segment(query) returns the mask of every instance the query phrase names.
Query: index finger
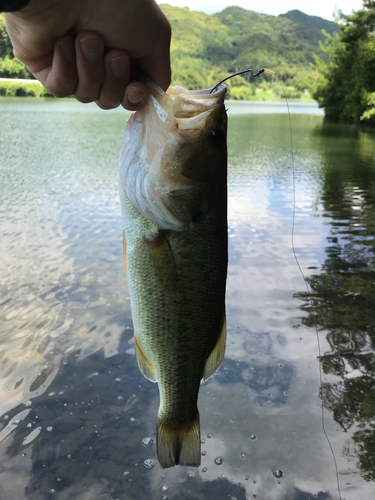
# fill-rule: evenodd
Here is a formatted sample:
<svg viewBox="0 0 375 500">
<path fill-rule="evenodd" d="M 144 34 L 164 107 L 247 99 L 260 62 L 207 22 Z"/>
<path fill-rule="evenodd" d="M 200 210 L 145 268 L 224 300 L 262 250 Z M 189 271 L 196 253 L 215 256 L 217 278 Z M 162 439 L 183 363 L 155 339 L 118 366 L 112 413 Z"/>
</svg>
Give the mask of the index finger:
<svg viewBox="0 0 375 500">
<path fill-rule="evenodd" d="M 163 15 L 163 28 L 159 32 L 160 36 L 154 50 L 146 56 L 142 57 L 137 60 L 137 65 L 147 73 L 155 83 L 159 85 L 165 92 L 171 83 L 170 49 L 171 33 L 171 27 L 169 22 Z"/>
</svg>

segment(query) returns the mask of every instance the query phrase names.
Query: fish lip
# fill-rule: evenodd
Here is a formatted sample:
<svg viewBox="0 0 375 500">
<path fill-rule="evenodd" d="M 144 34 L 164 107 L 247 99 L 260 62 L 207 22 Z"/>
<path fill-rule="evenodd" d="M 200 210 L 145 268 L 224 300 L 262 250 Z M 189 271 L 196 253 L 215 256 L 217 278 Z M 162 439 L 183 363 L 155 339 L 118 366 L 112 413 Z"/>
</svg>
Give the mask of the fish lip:
<svg viewBox="0 0 375 500">
<path fill-rule="evenodd" d="M 154 102 L 154 108 L 162 122 L 170 128 L 174 128 L 179 119 L 191 119 L 195 120 L 199 116 L 210 114 L 213 110 L 223 106 L 225 96 L 227 89 L 226 85 L 221 84 L 217 86 L 205 89 L 195 90 L 188 90 L 180 86 L 170 86 L 165 93 L 158 85 L 151 81 L 147 85 L 149 93 L 149 101 L 148 105 L 152 106 L 152 102 Z"/>
<path fill-rule="evenodd" d="M 224 84 L 222 84 L 205 89 L 192 90 L 188 90 L 183 87 L 178 85 L 174 86 L 170 86 L 166 92 L 153 82 L 149 81 L 146 85 L 150 94 L 155 96 L 156 99 L 167 100 L 172 101 L 181 96 L 183 98 L 189 98 L 193 100 L 208 100 L 217 104 L 223 103 L 227 88 Z M 211 91 L 215 88 L 214 92 Z"/>
<path fill-rule="evenodd" d="M 190 90 L 185 89 L 180 86 L 169 87 L 166 93 L 167 95 L 171 95 L 168 90 L 178 90 L 180 94 L 171 94 L 174 95 L 180 95 L 193 98 L 194 99 L 211 99 L 209 100 L 223 98 L 228 88 L 223 84 L 218 85 L 220 86 L 214 86 L 206 89 Z M 212 91 L 213 89 L 217 89 L 213 92 Z"/>
</svg>

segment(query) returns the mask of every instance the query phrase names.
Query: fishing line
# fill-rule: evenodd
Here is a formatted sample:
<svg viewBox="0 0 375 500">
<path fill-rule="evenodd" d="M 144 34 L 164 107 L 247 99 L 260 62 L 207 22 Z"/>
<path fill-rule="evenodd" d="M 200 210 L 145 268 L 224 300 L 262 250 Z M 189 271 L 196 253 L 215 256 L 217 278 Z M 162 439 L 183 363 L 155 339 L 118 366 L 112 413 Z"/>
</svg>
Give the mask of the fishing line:
<svg viewBox="0 0 375 500">
<path fill-rule="evenodd" d="M 250 72 L 252 77 L 256 77 L 263 73 L 265 70 L 266 69 L 261 69 L 255 74 L 254 74 L 252 69 L 247 69 L 235 73 L 225 78 L 218 83 L 210 90 L 209 94 L 213 93 L 215 89 L 225 81 L 236 76 L 244 74 Z"/>
<path fill-rule="evenodd" d="M 342 500 L 339 476 L 338 467 L 334 451 L 326 430 L 325 423 L 324 413 L 323 390 L 321 356 L 321 349 L 316 317 L 316 314 L 313 307 L 312 293 L 304 274 L 296 253 L 294 244 L 295 226 L 296 200 L 295 171 L 293 141 L 291 115 L 288 101 L 284 87 L 281 81 L 277 79 L 273 71 L 272 71 L 264 67 L 263 71 L 271 75 L 281 86 L 283 93 L 283 95 L 287 105 L 289 122 L 292 166 L 293 176 L 293 206 L 292 227 L 291 238 L 293 254 L 299 270 L 303 278 L 307 292 L 308 300 L 311 308 L 317 341 L 319 358 L 319 374 L 321 397 L 322 404 L 321 405 L 321 419 L 323 432 L 330 449 L 334 461 L 339 499 Z"/>
<path fill-rule="evenodd" d="M 266 68 L 262 68 L 254 75 L 252 68 L 237 72 L 223 79 L 210 90 L 210 94 L 214 92 L 217 87 L 225 81 L 235 76 L 241 75 L 250 72 L 252 77 L 256 77 L 265 72 L 273 77 L 280 85 L 282 89 L 283 95 L 287 105 L 289 122 L 291 155 L 293 178 L 293 205 L 292 228 L 291 236 L 292 250 L 297 266 L 304 281 L 307 293 L 308 301 L 311 308 L 317 341 L 319 358 L 319 375 L 321 398 L 321 420 L 323 432 L 330 449 L 334 462 L 339 499 L 342 500 L 339 476 L 338 467 L 334 451 L 327 433 L 325 425 L 323 394 L 323 389 L 321 357 L 321 349 L 316 317 L 316 314 L 313 307 L 312 293 L 304 274 L 296 253 L 294 244 L 295 228 L 296 198 L 295 173 L 294 153 L 291 116 L 289 104 L 283 84 L 276 76 L 274 72 Z"/>
</svg>

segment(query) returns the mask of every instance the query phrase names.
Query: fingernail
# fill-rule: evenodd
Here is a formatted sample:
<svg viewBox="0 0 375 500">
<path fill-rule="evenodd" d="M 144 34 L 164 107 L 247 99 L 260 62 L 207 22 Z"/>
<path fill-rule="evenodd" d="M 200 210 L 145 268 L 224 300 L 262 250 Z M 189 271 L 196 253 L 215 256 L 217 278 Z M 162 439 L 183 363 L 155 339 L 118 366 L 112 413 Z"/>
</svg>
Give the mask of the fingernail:
<svg viewBox="0 0 375 500">
<path fill-rule="evenodd" d="M 86 60 L 90 62 L 96 62 L 99 58 L 103 49 L 102 40 L 97 36 L 93 35 L 89 35 L 80 40 L 80 41 L 83 54 Z"/>
<path fill-rule="evenodd" d="M 145 97 L 145 93 L 144 92 L 136 91 L 132 91 L 128 94 L 127 98 L 129 102 L 133 104 L 137 104 L 141 102 Z"/>
<path fill-rule="evenodd" d="M 75 59 L 75 51 L 74 42 L 72 37 L 67 37 L 69 38 L 64 38 L 60 43 L 60 47 L 64 58 L 69 62 L 73 62 Z"/>
<path fill-rule="evenodd" d="M 127 71 L 129 63 L 129 61 L 128 57 L 124 56 L 118 56 L 110 61 L 111 70 L 114 76 L 118 78 L 120 78 L 124 77 Z"/>
</svg>

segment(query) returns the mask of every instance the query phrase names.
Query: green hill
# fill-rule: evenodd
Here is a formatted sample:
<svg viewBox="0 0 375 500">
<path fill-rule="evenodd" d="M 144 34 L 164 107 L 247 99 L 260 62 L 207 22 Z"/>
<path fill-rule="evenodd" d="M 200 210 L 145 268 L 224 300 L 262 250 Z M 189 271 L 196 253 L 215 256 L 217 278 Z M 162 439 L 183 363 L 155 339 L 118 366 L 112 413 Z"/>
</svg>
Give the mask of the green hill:
<svg viewBox="0 0 375 500">
<path fill-rule="evenodd" d="M 320 52 L 319 43 L 324 37 L 320 30 L 304 26 L 288 19 L 264 14 L 260 14 L 237 7 L 230 7 L 215 15 L 229 30 L 229 34 L 236 49 L 235 60 L 235 66 L 252 65 L 267 66 L 272 68 L 284 66 L 295 67 L 307 66 L 314 61 L 313 53 Z"/>
<path fill-rule="evenodd" d="M 191 88 L 211 86 L 222 77 L 239 70 L 251 67 L 255 70 L 264 67 L 271 68 L 286 85 L 288 97 L 299 97 L 302 91 L 314 86 L 317 75 L 312 66 L 315 62 L 314 54 L 325 57 L 318 44 L 325 39 L 319 24 L 312 28 L 304 23 L 286 18 L 257 13 L 238 7 L 228 7 L 219 13 L 211 15 L 165 4 L 159 5 L 170 21 L 172 28 L 171 56 L 173 73 L 173 82 Z M 238 77 L 228 83 L 230 97 L 242 95 L 247 99 L 255 98 L 254 89 L 247 81 L 250 77 Z M 262 86 L 264 91 L 269 90 L 270 86 L 263 81 Z M 233 87 L 248 87 L 240 90 Z"/>
<path fill-rule="evenodd" d="M 333 22 L 327 20 L 318 16 L 310 16 L 298 10 L 291 10 L 284 14 L 280 14 L 279 17 L 283 17 L 295 22 L 300 23 L 306 26 L 320 31 L 323 29 L 328 33 L 332 35 L 334 32 L 338 32 L 339 30 L 338 26 Z"/>
<path fill-rule="evenodd" d="M 187 7 L 183 8 L 162 4 L 162 9 L 172 24 L 172 55 L 177 57 L 188 56 L 201 58 L 211 63 L 224 65 L 229 72 L 238 67 L 257 66 L 280 67 L 284 66 L 293 67 L 307 67 L 314 62 L 313 53 L 322 54 L 319 47 L 319 41 L 325 39 L 319 27 L 311 27 L 300 21 L 252 12 L 239 7 L 228 7 L 218 14 L 208 15 L 201 12 L 190 11 Z M 302 13 L 307 18 L 312 18 Z M 335 27 L 336 25 L 327 21 Z"/>
</svg>

